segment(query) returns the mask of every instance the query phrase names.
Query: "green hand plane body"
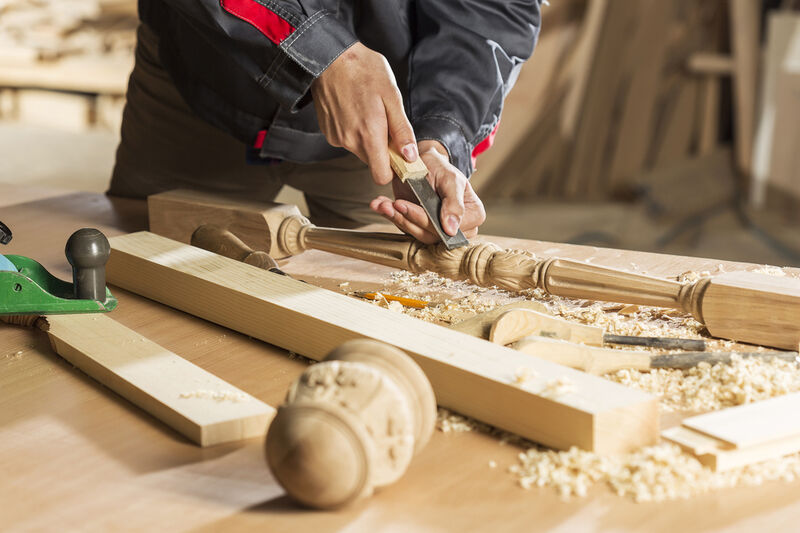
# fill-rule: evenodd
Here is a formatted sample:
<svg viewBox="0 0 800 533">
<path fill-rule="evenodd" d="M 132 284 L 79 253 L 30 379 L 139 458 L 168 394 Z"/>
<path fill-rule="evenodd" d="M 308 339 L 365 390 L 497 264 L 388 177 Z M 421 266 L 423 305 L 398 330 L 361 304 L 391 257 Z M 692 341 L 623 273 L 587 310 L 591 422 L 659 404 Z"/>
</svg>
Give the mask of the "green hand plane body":
<svg viewBox="0 0 800 533">
<path fill-rule="evenodd" d="M 17 271 L 0 271 L 0 315 L 47 314 L 60 314 L 102 312 L 112 311 L 117 305 L 117 300 L 106 287 L 106 301 L 74 298 L 74 285 L 61 280 L 51 274 L 35 260 L 20 255 L 7 255 L 4 257 L 13 264 Z"/>
<path fill-rule="evenodd" d="M 106 312 L 113 310 L 118 302 L 105 285 L 105 272 L 104 267 L 110 252 L 108 241 L 100 231 L 90 228 L 85 228 L 75 232 L 68 240 L 65 249 L 68 260 L 73 267 L 73 283 L 62 281 L 51 274 L 37 261 L 21 255 L 0 255 L 0 315 L 37 315 Z M 12 238 L 11 230 L 0 221 L 0 244 L 8 244 Z"/>
</svg>

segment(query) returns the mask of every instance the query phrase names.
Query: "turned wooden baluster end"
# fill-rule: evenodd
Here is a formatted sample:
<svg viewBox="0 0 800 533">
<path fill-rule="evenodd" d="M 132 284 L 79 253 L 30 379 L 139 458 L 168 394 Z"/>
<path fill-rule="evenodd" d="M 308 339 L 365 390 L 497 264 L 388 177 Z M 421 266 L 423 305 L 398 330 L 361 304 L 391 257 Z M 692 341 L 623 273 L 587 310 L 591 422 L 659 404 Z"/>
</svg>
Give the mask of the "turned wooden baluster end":
<svg viewBox="0 0 800 533">
<path fill-rule="evenodd" d="M 332 351 L 323 361 L 308 368 L 290 388 L 284 405 L 280 407 L 269 429 L 266 441 L 266 457 L 272 473 L 292 498 L 310 507 L 326 509 L 340 507 L 370 495 L 375 489 L 391 484 L 402 476 L 414 455 L 423 447 L 432 433 L 436 415 L 435 401 L 430 384 L 420 368 L 404 352 L 373 340 L 352 340 Z"/>
<path fill-rule="evenodd" d="M 733 272 L 699 280 L 683 289 L 685 308 L 704 324 L 711 335 L 738 341 L 797 351 L 800 346 L 800 279 L 774 276 L 749 272 Z"/>
</svg>

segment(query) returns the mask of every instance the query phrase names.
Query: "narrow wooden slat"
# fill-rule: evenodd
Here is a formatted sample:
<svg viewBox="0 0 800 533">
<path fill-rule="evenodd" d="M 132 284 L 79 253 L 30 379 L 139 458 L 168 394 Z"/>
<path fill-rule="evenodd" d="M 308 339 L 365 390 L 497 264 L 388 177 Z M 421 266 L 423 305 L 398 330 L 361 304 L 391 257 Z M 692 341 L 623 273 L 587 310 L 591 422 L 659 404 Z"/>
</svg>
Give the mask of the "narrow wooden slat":
<svg viewBox="0 0 800 533">
<path fill-rule="evenodd" d="M 264 435 L 267 427 L 275 413 L 275 409 L 133 331 L 105 315 L 85 314 L 81 315 L 56 315 L 47 317 L 48 333 L 53 349 L 66 360 L 99 382 L 125 398 L 201 446 L 207 446 Z"/>
<path fill-rule="evenodd" d="M 281 347 L 317 359 L 349 338 L 371 338 L 387 342 L 409 353 L 423 369 L 433 385 L 439 404 L 503 429 L 556 448 L 579 447 L 603 453 L 629 450 L 658 440 L 658 411 L 655 397 L 453 331 L 242 263 L 145 232 L 111 238 L 112 253 L 107 268 L 108 281 L 118 286 Z M 574 391 L 552 398 L 547 383 L 564 378 L 574 384 Z M 517 384 L 518 372 L 527 369 L 530 380 Z"/>
<path fill-rule="evenodd" d="M 795 393 L 689 418 L 683 421 L 682 425 L 740 448 L 764 444 L 795 436 L 800 437 L 800 393 Z"/>
</svg>

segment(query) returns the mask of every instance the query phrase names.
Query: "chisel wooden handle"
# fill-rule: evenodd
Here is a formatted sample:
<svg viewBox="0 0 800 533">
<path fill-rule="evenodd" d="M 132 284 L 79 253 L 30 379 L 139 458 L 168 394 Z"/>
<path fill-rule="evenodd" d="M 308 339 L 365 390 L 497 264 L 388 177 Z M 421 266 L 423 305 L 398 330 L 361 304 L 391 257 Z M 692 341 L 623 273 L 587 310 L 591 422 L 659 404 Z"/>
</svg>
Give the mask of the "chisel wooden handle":
<svg viewBox="0 0 800 533">
<path fill-rule="evenodd" d="M 191 238 L 192 245 L 266 270 L 278 269 L 277 263 L 265 252 L 252 250 L 240 239 L 229 231 L 214 225 L 202 225 L 194 232 Z"/>
</svg>

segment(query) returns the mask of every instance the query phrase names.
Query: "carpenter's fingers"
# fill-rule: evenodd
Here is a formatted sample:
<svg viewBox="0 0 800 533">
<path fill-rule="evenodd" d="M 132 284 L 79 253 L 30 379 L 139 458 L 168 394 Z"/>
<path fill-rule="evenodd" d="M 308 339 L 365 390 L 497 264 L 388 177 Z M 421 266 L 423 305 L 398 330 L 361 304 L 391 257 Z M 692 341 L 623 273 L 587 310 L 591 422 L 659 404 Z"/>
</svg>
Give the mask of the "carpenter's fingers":
<svg viewBox="0 0 800 533">
<path fill-rule="evenodd" d="M 420 227 L 411 221 L 397 209 L 395 209 L 395 214 L 391 217 L 386 217 L 400 229 L 420 241 L 427 244 L 432 244 L 438 242 L 438 236 Z"/>
<path fill-rule="evenodd" d="M 370 208 L 375 212 L 385 217 L 390 218 L 394 215 L 395 211 L 392 200 L 385 196 L 379 196 L 370 202 Z"/>
<path fill-rule="evenodd" d="M 461 225 L 465 213 L 464 194 L 467 183 L 467 179 L 459 174 L 448 169 L 442 169 L 444 175 L 437 178 L 436 183 L 437 192 L 442 199 L 441 218 L 441 223 L 444 231 L 450 235 L 455 235 Z"/>
<path fill-rule="evenodd" d="M 373 180 L 376 184 L 381 185 L 389 184 L 392 180 L 394 175 L 389 163 L 389 157 L 387 143 L 387 133 L 385 121 L 383 124 L 373 124 L 369 130 L 362 138 L 362 144 L 365 154 L 366 161 L 370 169 Z"/>
<path fill-rule="evenodd" d="M 434 228 L 427 214 L 421 206 L 415 203 L 404 200 L 396 200 L 393 204 L 394 209 L 402 214 L 409 222 L 431 234 L 436 236 Z"/>
<path fill-rule="evenodd" d="M 406 161 L 411 162 L 416 161 L 419 155 L 414 133 L 411 125 L 407 118 L 403 107 L 402 98 L 399 91 L 395 91 L 392 95 L 383 99 L 387 117 L 388 131 L 392 146 L 398 153 L 402 154 Z"/>
</svg>

